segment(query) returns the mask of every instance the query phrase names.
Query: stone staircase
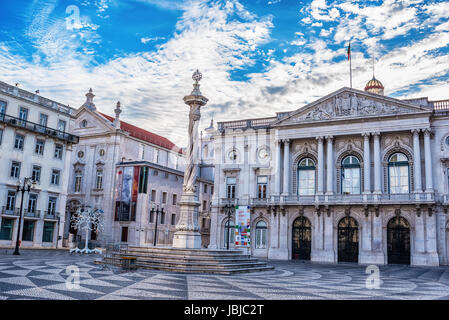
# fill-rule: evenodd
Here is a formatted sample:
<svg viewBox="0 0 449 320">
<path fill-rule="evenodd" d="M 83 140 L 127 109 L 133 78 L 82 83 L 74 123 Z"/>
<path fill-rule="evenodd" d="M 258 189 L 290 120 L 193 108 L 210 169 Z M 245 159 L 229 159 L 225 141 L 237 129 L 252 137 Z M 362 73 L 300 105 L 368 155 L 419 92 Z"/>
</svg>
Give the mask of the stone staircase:
<svg viewBox="0 0 449 320">
<path fill-rule="evenodd" d="M 109 264 L 120 265 L 120 257 L 124 256 L 131 257 L 135 257 L 137 268 L 152 269 L 175 272 L 192 273 L 223 274 L 233 274 L 240 273 L 257 272 L 273 270 L 274 268 L 244 253 L 240 250 L 220 250 L 198 249 L 182 249 L 167 247 L 128 247 L 127 253 L 114 253 L 108 257 L 104 257 L 102 263 Z"/>
</svg>

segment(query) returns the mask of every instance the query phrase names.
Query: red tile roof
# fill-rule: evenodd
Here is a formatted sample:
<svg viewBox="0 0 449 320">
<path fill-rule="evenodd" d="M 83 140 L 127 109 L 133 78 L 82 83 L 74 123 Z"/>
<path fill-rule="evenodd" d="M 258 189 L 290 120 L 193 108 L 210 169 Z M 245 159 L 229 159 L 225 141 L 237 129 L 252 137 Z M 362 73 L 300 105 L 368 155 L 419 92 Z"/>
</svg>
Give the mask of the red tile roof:
<svg viewBox="0 0 449 320">
<path fill-rule="evenodd" d="M 120 121 L 120 129 L 121 129 L 129 133 L 133 137 L 159 146 L 168 149 L 181 153 L 182 149 L 177 146 L 172 142 L 166 138 L 145 130 L 130 124 L 121 120 Z M 100 113 L 103 116 L 108 120 L 112 122 L 116 119 L 106 114 Z"/>
</svg>

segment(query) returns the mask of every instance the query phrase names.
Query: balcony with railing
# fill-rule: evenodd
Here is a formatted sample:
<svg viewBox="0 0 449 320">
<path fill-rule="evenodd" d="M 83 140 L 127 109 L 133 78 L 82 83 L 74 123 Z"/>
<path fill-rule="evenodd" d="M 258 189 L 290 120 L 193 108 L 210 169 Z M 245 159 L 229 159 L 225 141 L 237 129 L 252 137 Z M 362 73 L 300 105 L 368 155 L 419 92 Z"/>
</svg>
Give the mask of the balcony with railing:
<svg viewBox="0 0 449 320">
<path fill-rule="evenodd" d="M 46 211 L 44 213 L 44 219 L 53 220 L 58 220 L 59 214 L 58 212 Z"/>
<path fill-rule="evenodd" d="M 434 111 L 437 112 L 449 112 L 449 99 L 447 100 L 430 101 L 430 102 L 433 106 Z"/>
<path fill-rule="evenodd" d="M 19 216 L 20 214 L 20 209 L 18 208 L 10 208 L 6 206 L 3 206 L 1 212 L 2 215 L 15 216 Z"/>
<path fill-rule="evenodd" d="M 38 210 L 30 211 L 26 210 L 24 216 L 24 217 L 33 218 L 40 218 L 41 212 L 42 211 Z"/>
<path fill-rule="evenodd" d="M 256 129 L 264 128 L 268 128 L 271 124 L 277 120 L 277 118 L 275 117 L 270 117 L 268 118 L 262 118 L 254 119 L 242 120 L 232 121 L 222 122 L 218 122 L 218 129 L 219 131 L 223 131 L 227 129 L 243 129 L 243 130 L 251 128 Z"/>
<path fill-rule="evenodd" d="M 45 135 L 49 137 L 61 140 L 70 143 L 75 143 L 75 144 L 79 142 L 79 137 L 75 135 L 55 129 L 50 128 L 45 126 L 15 117 L 6 114 L 0 113 L 0 123 L 4 123 L 15 127 L 24 129 L 30 131 L 34 133 Z"/>
</svg>

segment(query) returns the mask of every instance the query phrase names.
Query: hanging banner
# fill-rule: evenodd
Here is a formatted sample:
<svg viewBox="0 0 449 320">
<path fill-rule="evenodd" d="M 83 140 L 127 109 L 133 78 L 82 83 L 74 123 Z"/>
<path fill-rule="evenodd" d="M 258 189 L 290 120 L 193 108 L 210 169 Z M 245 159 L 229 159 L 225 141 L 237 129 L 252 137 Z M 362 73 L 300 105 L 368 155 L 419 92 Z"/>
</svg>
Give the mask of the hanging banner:
<svg viewBox="0 0 449 320">
<path fill-rule="evenodd" d="M 235 213 L 235 245 L 237 246 L 250 247 L 250 206 L 236 206 Z"/>
</svg>

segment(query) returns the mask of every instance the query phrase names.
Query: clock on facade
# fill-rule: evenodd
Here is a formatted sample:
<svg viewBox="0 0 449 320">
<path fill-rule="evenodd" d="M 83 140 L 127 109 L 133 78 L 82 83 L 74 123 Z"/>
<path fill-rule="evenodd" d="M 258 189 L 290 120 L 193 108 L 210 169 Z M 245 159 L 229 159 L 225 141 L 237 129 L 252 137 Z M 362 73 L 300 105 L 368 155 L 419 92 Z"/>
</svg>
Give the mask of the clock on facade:
<svg viewBox="0 0 449 320">
<path fill-rule="evenodd" d="M 258 151 L 258 157 L 263 160 L 268 158 L 269 154 L 267 149 L 264 147 L 262 148 Z"/>
<path fill-rule="evenodd" d="M 237 158 L 237 151 L 235 150 L 231 150 L 228 154 L 229 159 L 232 160 L 236 160 Z"/>
</svg>

